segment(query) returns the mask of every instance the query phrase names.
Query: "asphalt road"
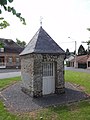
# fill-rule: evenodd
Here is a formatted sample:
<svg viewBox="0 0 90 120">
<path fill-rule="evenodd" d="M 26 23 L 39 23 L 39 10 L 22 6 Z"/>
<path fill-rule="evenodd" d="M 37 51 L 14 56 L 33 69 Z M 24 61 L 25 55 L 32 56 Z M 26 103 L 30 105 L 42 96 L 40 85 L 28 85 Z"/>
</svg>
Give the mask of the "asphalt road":
<svg viewBox="0 0 90 120">
<path fill-rule="evenodd" d="M 21 76 L 21 70 L 19 69 L 0 69 L 0 79 L 7 78 L 15 77 L 20 76 Z M 90 70 L 84 69 L 79 69 L 81 68 L 76 69 L 78 68 L 69 67 L 65 67 L 65 70 L 75 71 L 82 72 L 90 73 Z"/>
<path fill-rule="evenodd" d="M 90 70 L 86 69 L 77 68 L 69 67 L 65 67 L 65 70 L 75 71 L 82 72 L 90 73 Z"/>
<path fill-rule="evenodd" d="M 9 78 L 14 77 L 21 76 L 21 72 L 20 69 L 0 69 L 0 79 Z"/>
<path fill-rule="evenodd" d="M 18 69 L 0 69 L 0 73 L 5 73 L 16 72 L 20 72 L 22 70 Z"/>
</svg>

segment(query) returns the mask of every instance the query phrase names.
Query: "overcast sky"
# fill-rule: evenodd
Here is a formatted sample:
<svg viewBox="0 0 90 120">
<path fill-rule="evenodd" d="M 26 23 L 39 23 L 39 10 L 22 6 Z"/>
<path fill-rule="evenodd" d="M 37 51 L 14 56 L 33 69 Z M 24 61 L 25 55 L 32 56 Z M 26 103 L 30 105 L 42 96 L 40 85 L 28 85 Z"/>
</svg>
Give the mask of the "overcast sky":
<svg viewBox="0 0 90 120">
<path fill-rule="evenodd" d="M 7 29 L 0 30 L 0 37 L 2 38 L 6 38 L 13 39 L 15 42 L 17 37 L 19 39 L 22 41 L 26 41 L 27 44 L 39 28 L 40 26 L 40 16 L 42 16 L 43 17 L 42 24 L 43 22 L 42 26 L 55 41 L 65 50 L 69 47 L 70 51 L 74 51 L 75 47 L 74 46 L 74 42 L 70 42 L 73 41 L 77 41 L 77 50 L 78 48 L 78 47 L 81 43 L 81 41 L 85 41 L 89 40 L 90 34 L 90 32 L 86 30 L 86 29 L 90 27 L 90 0 L 14 0 L 14 2 L 9 6 L 14 6 L 17 11 L 22 13 L 22 15 L 26 20 L 27 25 L 26 26 L 22 25 L 18 18 L 12 15 L 11 13 L 5 12 L 1 15 L 0 16 L 5 17 L 6 20 L 10 23 L 10 27 L 6 28 Z M 86 44 L 81 44 L 86 48 L 87 48 Z M 73 38 L 71 39 L 67 38 L 69 37 Z"/>
</svg>

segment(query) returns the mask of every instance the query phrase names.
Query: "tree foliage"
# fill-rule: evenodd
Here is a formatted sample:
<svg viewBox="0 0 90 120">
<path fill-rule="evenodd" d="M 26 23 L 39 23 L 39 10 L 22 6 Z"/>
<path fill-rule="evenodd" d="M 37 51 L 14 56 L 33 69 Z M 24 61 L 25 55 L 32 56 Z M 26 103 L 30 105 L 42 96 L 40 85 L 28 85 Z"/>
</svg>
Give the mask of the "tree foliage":
<svg viewBox="0 0 90 120">
<path fill-rule="evenodd" d="M 0 20 L 0 29 L 6 28 L 6 27 L 11 25 L 5 20 L 3 20 L 5 19 L 1 17 Z"/>
<path fill-rule="evenodd" d="M 87 28 L 88 31 L 90 31 L 90 28 Z"/>
<path fill-rule="evenodd" d="M 1 6 L 0 10 L 0 14 L 2 14 L 2 7 L 5 11 L 10 12 L 17 17 L 18 17 L 23 24 L 26 25 L 25 19 L 21 16 L 21 13 L 18 13 L 15 9 L 15 8 L 7 5 L 8 3 L 12 3 L 14 1 L 12 0 L 0 0 L 0 6 Z M 10 25 L 6 20 L 5 21 L 3 17 L 3 19 L 1 18 L 0 20 L 2 20 L 0 23 L 0 29 L 6 28 L 6 27 Z"/>
<path fill-rule="evenodd" d="M 66 57 L 70 55 L 69 49 L 67 47 L 66 52 Z"/>
<path fill-rule="evenodd" d="M 4 48 L 4 44 L 0 41 L 0 48 Z"/>
<path fill-rule="evenodd" d="M 20 41 L 17 37 L 16 39 L 16 43 L 20 46 L 24 48 L 26 46 L 26 42 L 24 41 Z"/>
<path fill-rule="evenodd" d="M 80 44 L 78 51 L 78 55 L 83 55 L 87 54 L 85 48 L 81 45 Z"/>
</svg>

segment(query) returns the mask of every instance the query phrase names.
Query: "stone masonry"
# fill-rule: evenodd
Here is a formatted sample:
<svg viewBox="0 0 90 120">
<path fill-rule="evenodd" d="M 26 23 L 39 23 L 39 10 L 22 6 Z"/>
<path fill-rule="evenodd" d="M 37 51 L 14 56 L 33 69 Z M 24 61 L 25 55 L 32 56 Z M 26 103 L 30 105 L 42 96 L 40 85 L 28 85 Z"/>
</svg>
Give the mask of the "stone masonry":
<svg viewBox="0 0 90 120">
<path fill-rule="evenodd" d="M 64 55 L 60 55 L 46 54 L 28 54 L 30 55 L 20 56 L 22 57 L 21 59 L 21 63 L 22 69 L 21 67 L 22 77 L 23 84 L 22 91 L 23 91 L 33 97 L 43 96 L 42 95 L 42 86 L 43 78 L 42 63 L 45 62 L 55 62 L 55 93 L 57 94 L 64 93 L 64 86 L 65 88 L 64 83 L 64 62 L 63 64 L 64 59 Z"/>
</svg>

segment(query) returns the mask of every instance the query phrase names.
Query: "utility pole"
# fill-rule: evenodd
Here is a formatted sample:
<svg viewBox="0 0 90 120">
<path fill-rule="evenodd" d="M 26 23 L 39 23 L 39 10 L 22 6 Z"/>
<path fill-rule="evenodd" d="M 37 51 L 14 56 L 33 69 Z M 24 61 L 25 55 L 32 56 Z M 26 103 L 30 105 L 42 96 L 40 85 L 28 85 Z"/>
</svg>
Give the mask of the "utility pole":
<svg viewBox="0 0 90 120">
<path fill-rule="evenodd" d="M 74 64 L 74 68 L 78 67 L 75 65 L 77 64 L 76 59 L 77 55 L 76 52 L 77 46 L 77 42 L 76 41 L 72 41 L 75 42 L 75 57 L 74 61 L 75 59 Z M 68 37 L 68 38 L 74 40 L 70 37 Z"/>
</svg>

